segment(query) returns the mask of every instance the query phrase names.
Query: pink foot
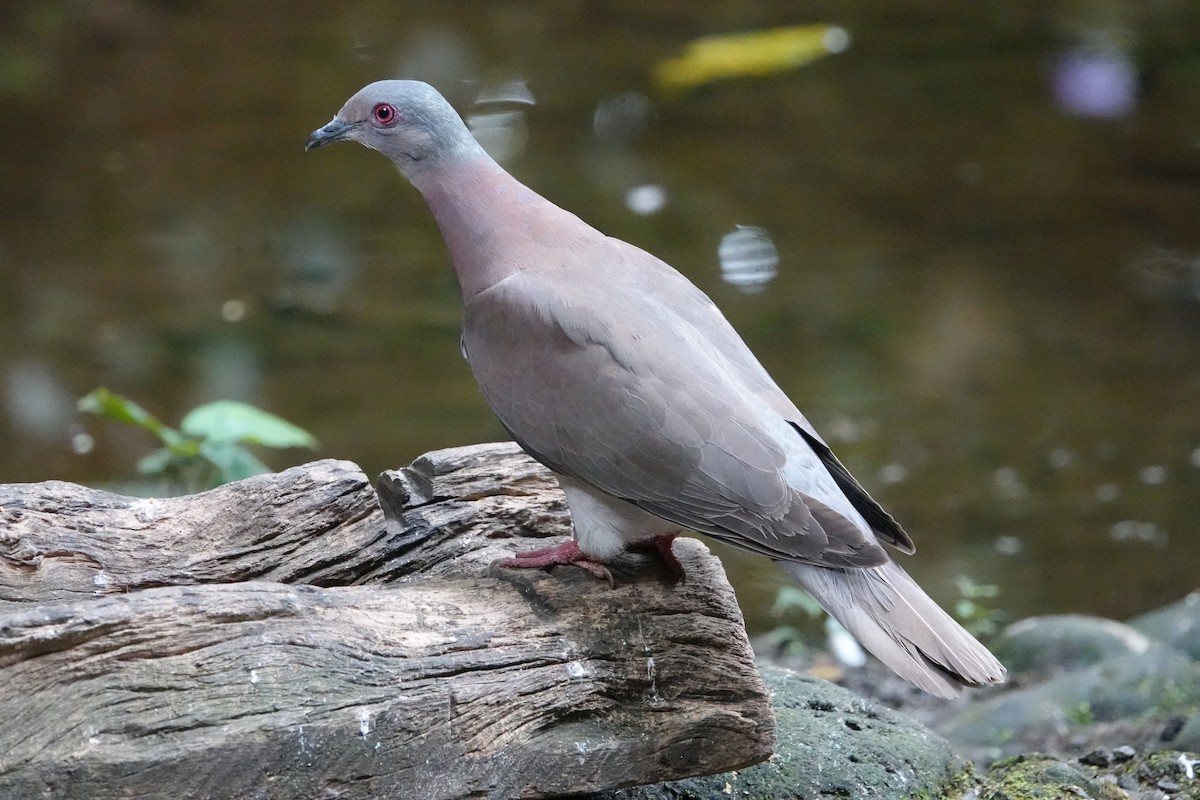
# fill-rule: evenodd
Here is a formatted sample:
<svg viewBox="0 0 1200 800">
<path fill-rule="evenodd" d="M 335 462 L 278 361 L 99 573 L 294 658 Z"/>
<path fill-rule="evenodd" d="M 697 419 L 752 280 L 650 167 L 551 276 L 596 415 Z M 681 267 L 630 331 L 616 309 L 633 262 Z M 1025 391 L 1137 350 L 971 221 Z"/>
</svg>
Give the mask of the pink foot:
<svg viewBox="0 0 1200 800">
<path fill-rule="evenodd" d="M 677 534 L 665 534 L 648 539 L 643 540 L 632 545 L 633 548 L 647 550 L 652 548 L 658 551 L 678 581 L 682 583 L 686 581 L 686 572 L 682 565 L 673 553 L 672 546 Z"/>
<path fill-rule="evenodd" d="M 611 573 L 605 565 L 586 556 L 580 549 L 576 541 L 572 540 L 555 546 L 518 553 L 513 557 L 495 560 L 492 565 L 509 568 L 544 568 L 557 565 L 573 565 L 584 569 L 599 578 L 607 581 L 612 586 L 616 586 Z"/>
</svg>

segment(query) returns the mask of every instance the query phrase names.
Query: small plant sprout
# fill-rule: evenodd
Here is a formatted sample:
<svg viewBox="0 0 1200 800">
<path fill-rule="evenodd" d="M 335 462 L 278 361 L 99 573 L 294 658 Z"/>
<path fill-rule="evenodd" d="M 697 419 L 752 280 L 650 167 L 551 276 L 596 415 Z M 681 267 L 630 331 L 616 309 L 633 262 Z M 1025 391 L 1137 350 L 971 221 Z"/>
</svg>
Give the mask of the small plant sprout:
<svg viewBox="0 0 1200 800">
<path fill-rule="evenodd" d="M 79 411 L 140 428 L 154 435 L 163 446 L 139 460 L 137 469 L 144 475 L 165 477 L 177 482 L 188 492 L 205 489 L 271 471 L 247 447 L 253 445 L 274 448 L 301 447 L 315 449 L 318 443 L 312 435 L 292 423 L 248 404 L 232 401 L 218 401 L 198 406 L 185 415 L 178 430 L 163 423 L 132 400 L 101 387 L 77 401 Z"/>
</svg>

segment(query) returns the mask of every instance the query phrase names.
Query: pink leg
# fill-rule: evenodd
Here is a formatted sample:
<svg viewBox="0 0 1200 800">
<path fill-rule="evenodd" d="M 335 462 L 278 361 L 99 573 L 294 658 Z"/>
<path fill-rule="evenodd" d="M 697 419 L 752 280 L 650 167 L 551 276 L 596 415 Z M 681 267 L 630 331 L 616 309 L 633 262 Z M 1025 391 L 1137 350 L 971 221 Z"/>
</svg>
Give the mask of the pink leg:
<svg viewBox="0 0 1200 800">
<path fill-rule="evenodd" d="M 682 565 L 674 555 L 672 550 L 673 542 L 678 534 L 665 534 L 641 541 L 631 546 L 637 549 L 648 549 L 652 547 L 658 551 L 678 581 L 682 582 L 686 581 L 686 572 Z"/>
<path fill-rule="evenodd" d="M 615 585 L 611 573 L 605 565 L 586 556 L 580 549 L 576 541 L 572 539 L 559 545 L 518 553 L 514 556 L 493 562 L 495 566 L 511 568 L 542 568 L 558 565 L 573 565 L 584 569 L 599 578 L 607 581 L 611 586 Z"/>
</svg>

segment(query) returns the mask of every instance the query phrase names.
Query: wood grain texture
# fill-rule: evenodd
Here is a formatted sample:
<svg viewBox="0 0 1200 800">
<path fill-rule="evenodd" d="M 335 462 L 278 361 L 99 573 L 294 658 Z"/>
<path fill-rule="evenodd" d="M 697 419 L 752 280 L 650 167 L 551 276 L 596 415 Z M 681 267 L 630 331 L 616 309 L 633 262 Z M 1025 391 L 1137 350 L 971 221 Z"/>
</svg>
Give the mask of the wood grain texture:
<svg viewBox="0 0 1200 800">
<path fill-rule="evenodd" d="M 0 612 L 31 604 L 76 600 L 156 586 L 266 579 L 291 583 L 338 584 L 373 560 L 386 558 L 386 536 L 374 490 L 364 473 L 351 462 L 323 460 L 275 474 L 259 476 L 195 495 L 158 499 L 124 497 L 64 482 L 0 485 Z"/>
<path fill-rule="evenodd" d="M 546 797 L 735 769 L 768 757 L 774 732 L 769 700 L 754 665 L 737 606 L 719 563 L 698 541 L 680 540 L 675 546 L 689 578 L 676 584 L 656 559 L 633 554 L 619 565 L 616 590 L 573 567 L 531 571 L 489 570 L 489 561 L 529 545 L 529 537 L 567 534 L 569 521 L 552 476 L 508 443 L 436 452 L 380 479 L 386 520 L 364 475 L 349 463 L 324 461 L 188 497 L 151 501 L 118 497 L 57 482 L 0 488 L 0 797 L 79 798 L 389 798 Z"/>
</svg>

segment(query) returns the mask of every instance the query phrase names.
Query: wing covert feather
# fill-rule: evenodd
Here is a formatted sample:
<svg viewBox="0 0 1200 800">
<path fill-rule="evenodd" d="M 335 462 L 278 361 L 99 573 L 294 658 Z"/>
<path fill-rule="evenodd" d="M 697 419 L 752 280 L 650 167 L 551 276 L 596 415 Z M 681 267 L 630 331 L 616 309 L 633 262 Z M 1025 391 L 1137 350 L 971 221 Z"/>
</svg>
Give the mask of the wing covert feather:
<svg viewBox="0 0 1200 800">
<path fill-rule="evenodd" d="M 483 393 L 504 426 L 529 453 L 548 466 L 678 524 L 769 556 L 831 566 L 873 566 L 887 559 L 816 454 L 761 395 L 780 392 L 709 299 L 665 264 L 667 285 L 649 293 L 632 286 L 614 292 L 612 283 L 626 272 L 640 277 L 641 269 L 605 275 L 603 282 L 575 273 L 519 273 L 474 296 L 466 307 L 462 345 Z M 643 298 L 665 296 L 673 300 L 670 307 Z M 799 474 L 813 487 L 795 485 Z M 613 256 L 618 263 L 624 255 L 615 247 Z M 788 437 L 786 451 L 778 437 Z"/>
</svg>

